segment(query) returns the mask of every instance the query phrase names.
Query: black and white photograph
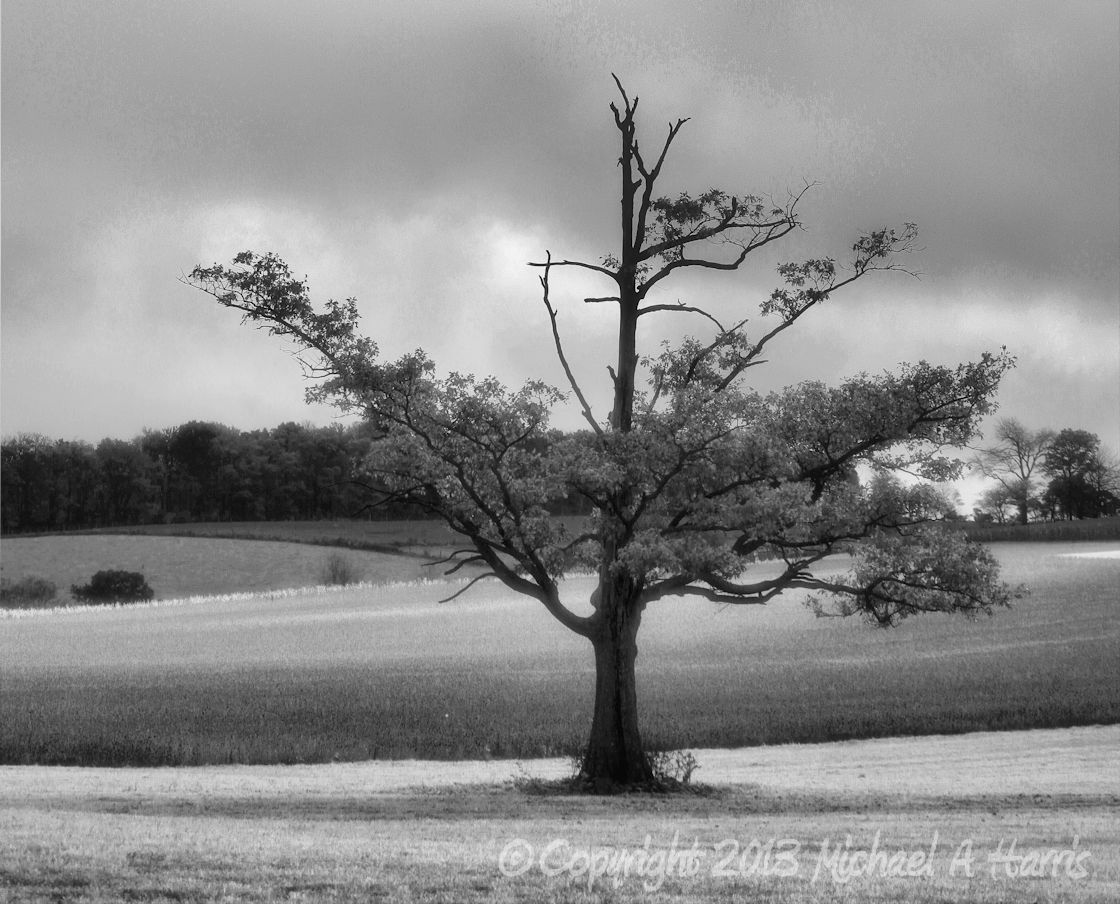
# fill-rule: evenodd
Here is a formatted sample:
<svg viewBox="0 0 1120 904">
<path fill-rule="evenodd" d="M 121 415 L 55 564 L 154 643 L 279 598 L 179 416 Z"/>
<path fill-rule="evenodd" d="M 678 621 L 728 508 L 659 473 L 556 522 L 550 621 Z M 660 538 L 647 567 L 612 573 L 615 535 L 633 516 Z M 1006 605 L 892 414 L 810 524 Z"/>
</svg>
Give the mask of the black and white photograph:
<svg viewBox="0 0 1120 904">
<path fill-rule="evenodd" d="M 1120 875 L 1120 6 L 1104 0 L 695 0 L 2 0 L 0 17 L 0 900 L 15 902 L 378 902 L 409 904 L 657 902 L 1082 904 L 1115 901 Z"/>
</svg>

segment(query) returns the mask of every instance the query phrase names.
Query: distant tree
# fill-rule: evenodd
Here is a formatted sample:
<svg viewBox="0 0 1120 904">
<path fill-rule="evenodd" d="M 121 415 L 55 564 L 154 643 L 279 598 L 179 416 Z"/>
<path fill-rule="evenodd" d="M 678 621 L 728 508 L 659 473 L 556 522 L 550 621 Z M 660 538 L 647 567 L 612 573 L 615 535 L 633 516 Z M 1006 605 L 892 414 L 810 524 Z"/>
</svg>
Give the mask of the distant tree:
<svg viewBox="0 0 1120 904">
<path fill-rule="evenodd" d="M 1060 431 L 1047 448 L 1043 463 L 1044 470 L 1051 477 L 1046 494 L 1048 508 L 1066 520 L 1100 517 L 1115 510 L 1116 468 L 1110 462 L 1108 454 L 1102 450 L 1098 436 L 1086 430 L 1068 428 Z"/>
<path fill-rule="evenodd" d="M 43 435 L 24 433 L 3 441 L 0 469 L 0 517 L 4 532 L 19 531 L 74 529 L 91 526 L 97 521 L 98 468 L 93 448 L 88 443 L 66 440 L 53 440 Z"/>
<path fill-rule="evenodd" d="M 1115 455 L 1106 451 L 1102 447 L 1098 447 L 1097 453 L 1084 475 L 1085 480 L 1094 493 L 1099 516 L 1113 516 L 1120 513 L 1120 466 Z"/>
<path fill-rule="evenodd" d="M 742 381 L 807 313 L 874 271 L 903 269 L 898 256 L 914 247 L 915 227 L 876 230 L 857 238 L 845 263 L 826 256 L 778 266 L 782 285 L 760 304 L 766 325 L 752 338 L 745 317 L 726 324 L 700 305 L 652 300 L 672 276 L 691 269 L 734 271 L 753 253 L 798 229 L 800 193 L 779 203 L 716 189 L 666 196 L 656 191 L 667 156 L 686 120 L 677 120 L 653 156 L 639 149 L 635 119 L 638 103 L 618 85 L 622 103 L 610 105 L 620 141 L 621 247 L 598 262 L 546 258 L 536 264 L 555 351 L 589 429 L 564 437 L 549 428 L 550 411 L 566 394 L 537 380 L 510 390 L 494 379 L 453 374 L 440 378 L 422 350 L 383 363 L 376 343 L 359 333 L 356 301 L 330 301 L 316 311 L 307 286 L 274 254 L 239 253 L 230 265 L 197 266 L 185 280 L 243 315 L 243 320 L 297 344 L 309 374 L 322 379 L 307 394 L 364 417 L 380 436 L 371 455 L 391 500 L 407 500 L 441 518 L 468 543 L 457 561 L 482 563 L 490 576 L 535 599 L 566 628 L 590 640 L 596 666 L 594 713 L 581 770 L 596 791 L 651 782 L 652 768 L 640 737 L 635 672 L 638 629 L 647 606 L 691 596 L 730 605 L 762 605 L 789 588 L 812 590 L 820 614 L 861 615 L 883 627 L 920 612 L 990 612 L 1010 598 L 989 551 L 931 523 L 937 516 L 891 484 L 863 489 L 855 478 L 857 465 L 908 469 L 926 479 L 951 480 L 961 468 L 941 451 L 971 441 L 1011 360 L 1004 352 L 954 367 L 904 363 L 895 373 L 853 376 L 834 388 L 810 381 L 777 393 L 761 394 Z M 600 275 L 609 289 L 589 302 L 614 305 L 618 312 L 617 362 L 609 369 L 614 402 L 608 418 L 597 417 L 565 354 L 552 293 L 552 276 L 569 267 Z M 698 316 L 707 325 L 705 338 L 688 337 L 646 357 L 638 350 L 638 323 L 656 314 Z M 560 579 L 573 567 L 593 568 L 599 577 L 586 615 L 561 600 Z M 576 493 L 595 510 L 587 531 L 572 536 L 549 509 Z M 850 548 L 854 564 L 844 577 L 817 572 L 826 555 Z M 744 579 L 744 567 L 765 551 L 781 563 L 771 578 Z"/>
<path fill-rule="evenodd" d="M 171 486 L 175 476 L 175 462 L 171 452 L 171 444 L 175 429 L 151 430 L 146 429 L 139 439 L 140 448 L 153 464 L 153 477 L 157 485 L 157 510 L 161 518 L 166 519 L 171 511 Z"/>
<path fill-rule="evenodd" d="M 155 466 L 144 452 L 139 441 L 128 441 L 106 438 L 96 446 L 96 455 L 100 471 L 100 491 L 99 495 L 102 523 L 113 525 L 137 524 L 149 520 L 154 511 L 154 496 L 156 489 L 153 479 Z"/>
<path fill-rule="evenodd" d="M 23 433 L 3 441 L 0 469 L 2 489 L 0 493 L 5 531 L 47 529 L 49 525 L 48 500 L 52 493 L 52 472 L 51 461 L 55 441 L 41 434 Z"/>
<path fill-rule="evenodd" d="M 230 428 L 212 422 L 190 421 L 176 428 L 171 435 L 168 451 L 174 464 L 173 473 L 177 479 L 172 482 L 176 508 L 193 520 L 216 520 L 218 500 L 217 478 L 220 466 L 217 439 Z"/>
<path fill-rule="evenodd" d="M 999 498 L 1001 507 L 1010 502 L 1016 506 L 1019 524 L 1028 523 L 1032 501 L 1037 494 L 1034 475 L 1039 470 L 1048 447 L 1055 435 L 1049 430 L 1031 431 L 1014 418 L 1003 418 L 996 424 L 995 443 L 980 450 L 975 460 L 984 475 L 997 480 L 1003 493 L 993 491 L 988 500 L 989 505 Z"/>
<path fill-rule="evenodd" d="M 69 530 L 93 526 L 98 520 L 98 498 L 101 480 L 99 465 L 95 450 L 89 443 L 78 441 L 59 441 L 55 446 L 56 478 L 61 502 L 58 525 Z"/>
<path fill-rule="evenodd" d="M 1012 520 L 1012 514 L 1018 510 L 1018 500 L 1014 492 L 1006 486 L 1000 483 L 981 494 L 976 511 L 985 516 L 984 521 L 992 521 L 999 524 L 1005 524 Z"/>
</svg>

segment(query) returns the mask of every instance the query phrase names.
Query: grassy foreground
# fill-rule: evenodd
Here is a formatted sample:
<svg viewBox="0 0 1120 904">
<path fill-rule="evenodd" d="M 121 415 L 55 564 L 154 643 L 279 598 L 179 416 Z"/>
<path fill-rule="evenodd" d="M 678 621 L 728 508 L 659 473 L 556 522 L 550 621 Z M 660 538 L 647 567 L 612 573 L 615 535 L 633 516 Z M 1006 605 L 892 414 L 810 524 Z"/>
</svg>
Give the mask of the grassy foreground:
<svg viewBox="0 0 1120 904">
<path fill-rule="evenodd" d="M 715 783 L 708 795 L 595 799 L 533 795 L 506 779 L 514 770 L 494 763 L 378 763 L 308 767 L 216 767 L 168 770 L 83 770 L 10 767 L 0 769 L 0 896 L 13 901 L 162 901 L 597 902 L 920 902 L 1107 902 L 1120 879 L 1120 839 L 1111 766 L 1120 736 L 1115 728 L 775 748 L 733 754 L 697 753 Z M 535 774 L 553 774 L 562 763 L 526 763 Z"/>
<path fill-rule="evenodd" d="M 555 624 L 539 606 L 487 582 L 454 603 L 440 604 L 446 584 L 411 584 L 121 609 L 32 613 L 0 620 L 0 762 L 97 765 L 191 765 L 211 763 L 290 763 L 397 758 L 533 757 L 573 753 L 580 747 L 590 722 L 593 665 L 587 644 Z M 849 620 L 815 620 L 794 596 L 753 611 L 725 610 L 695 601 L 651 606 L 640 637 L 639 690 L 645 739 L 652 748 L 680 749 L 1120 722 L 1119 559 L 1070 557 L 1102 546 L 1014 544 L 996 547 L 1009 580 L 1029 584 L 1032 595 L 989 620 L 926 616 L 886 632 Z M 575 578 L 566 585 L 575 600 L 587 598 L 591 583 Z"/>
</svg>

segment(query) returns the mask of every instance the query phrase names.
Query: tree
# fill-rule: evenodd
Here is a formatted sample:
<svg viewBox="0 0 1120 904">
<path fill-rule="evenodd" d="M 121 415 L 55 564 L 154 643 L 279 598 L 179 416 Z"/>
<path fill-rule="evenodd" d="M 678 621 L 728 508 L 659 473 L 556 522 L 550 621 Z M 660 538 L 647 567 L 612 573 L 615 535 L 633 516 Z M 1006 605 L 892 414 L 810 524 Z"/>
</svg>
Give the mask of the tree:
<svg viewBox="0 0 1120 904">
<path fill-rule="evenodd" d="M 24 433 L 4 441 L 1 474 L 3 492 L 0 496 L 4 519 L 4 531 L 17 530 L 46 529 L 50 527 L 46 511 L 46 503 L 51 494 L 51 461 L 55 444 L 51 439 L 40 434 Z"/>
<path fill-rule="evenodd" d="M 637 107 L 615 78 L 622 101 L 610 105 L 620 142 L 621 238 L 619 250 L 597 262 L 551 258 L 534 263 L 558 358 L 588 429 L 564 436 L 549 427 L 549 412 L 568 395 L 537 380 L 511 390 L 497 381 L 454 373 L 440 378 L 423 350 L 382 362 L 376 342 L 360 334 L 356 299 L 329 300 L 317 311 L 307 286 L 276 255 L 242 252 L 228 265 L 198 266 L 184 280 L 242 315 L 244 321 L 297 344 L 312 384 L 306 395 L 360 415 L 378 431 L 373 459 L 386 487 L 385 500 L 407 500 L 442 519 L 466 541 L 450 570 L 475 561 L 508 586 L 537 600 L 561 625 L 590 640 L 596 665 L 594 712 L 581 770 L 596 791 L 650 782 L 652 770 L 640 737 L 635 676 L 638 632 L 645 607 L 689 596 L 732 605 L 762 605 L 790 587 L 812 591 L 820 614 L 863 616 L 884 627 L 921 611 L 989 613 L 1010 598 L 989 551 L 935 525 L 919 498 L 926 490 L 885 483 L 885 492 L 860 488 L 857 465 L 907 469 L 927 479 L 950 480 L 961 467 L 940 452 L 972 440 L 1011 358 L 1003 351 L 954 368 L 918 362 L 881 375 L 858 374 L 833 389 L 815 381 L 763 395 L 742 379 L 803 316 L 874 271 L 903 270 L 898 258 L 915 243 L 915 227 L 876 230 L 857 238 L 845 263 L 824 257 L 778 266 L 782 285 L 760 303 L 766 331 L 751 339 L 745 318 L 726 324 L 700 305 L 655 302 L 650 296 L 676 274 L 693 268 L 734 272 L 756 251 L 798 229 L 800 192 L 779 203 L 716 189 L 670 197 L 656 191 L 669 150 L 687 120 L 672 124 L 656 156 L 646 156 L 637 140 Z M 617 361 L 610 369 L 614 402 L 608 418 L 597 417 L 567 358 L 551 294 L 553 275 L 572 267 L 601 275 L 610 294 L 586 300 L 618 308 Z M 641 355 L 637 345 L 638 320 L 657 314 L 698 316 L 710 335 L 666 344 L 657 355 Z M 586 615 L 561 600 L 560 581 L 568 569 L 591 566 L 599 578 Z M 587 500 L 594 512 L 587 530 L 573 537 L 548 510 L 573 494 Z M 816 574 L 813 568 L 831 553 L 852 548 L 854 565 L 843 577 Z M 782 561 L 776 577 L 744 581 L 744 566 L 765 552 Z"/>
<path fill-rule="evenodd" d="M 1086 482 L 1093 492 L 1096 517 L 1111 517 L 1120 512 L 1120 475 L 1120 465 L 1114 455 L 1099 447 L 1084 476 Z"/>
<path fill-rule="evenodd" d="M 983 492 L 974 511 L 977 520 L 993 521 L 1002 525 L 1009 522 L 1008 510 L 1018 511 L 1018 501 L 1013 491 L 1006 486 L 1000 483 Z"/>
<path fill-rule="evenodd" d="M 1065 520 L 1099 517 L 1114 510 L 1115 497 L 1112 492 L 1116 485 L 1116 470 L 1105 453 L 1101 450 L 1099 436 L 1085 430 L 1068 428 L 1060 431 L 1049 445 L 1043 460 L 1043 469 L 1052 478 L 1046 491 L 1050 508 L 1060 511 Z"/>
<path fill-rule="evenodd" d="M 155 467 L 137 441 L 126 441 L 105 438 L 96 446 L 96 454 L 101 474 L 100 491 L 101 517 L 102 523 L 110 525 L 135 524 L 149 519 L 151 512 L 150 500 L 153 493 L 151 475 Z"/>
<path fill-rule="evenodd" d="M 994 490 L 986 496 L 989 509 L 999 497 L 999 507 L 1009 502 L 1016 506 L 1019 524 L 1028 523 L 1032 499 L 1037 495 L 1033 475 L 1040 467 L 1048 447 L 1054 438 L 1054 432 L 1046 430 L 1031 431 L 1014 418 L 1004 418 L 997 423 L 995 433 L 996 443 L 979 451 L 976 462 L 985 476 L 995 479 L 1005 492 Z"/>
</svg>

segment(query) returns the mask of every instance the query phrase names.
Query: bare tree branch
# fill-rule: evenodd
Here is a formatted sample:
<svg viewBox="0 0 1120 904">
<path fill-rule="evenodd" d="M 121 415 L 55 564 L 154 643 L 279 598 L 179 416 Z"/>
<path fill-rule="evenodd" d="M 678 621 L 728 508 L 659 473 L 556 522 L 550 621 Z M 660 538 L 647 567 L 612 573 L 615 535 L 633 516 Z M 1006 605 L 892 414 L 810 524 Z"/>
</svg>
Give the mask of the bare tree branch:
<svg viewBox="0 0 1120 904">
<path fill-rule="evenodd" d="M 636 234 L 639 240 L 643 240 L 646 232 L 648 217 L 653 201 L 652 197 L 654 186 L 657 180 L 671 144 L 688 119 L 684 118 L 669 126 L 669 131 L 658 158 L 652 170 L 646 170 L 643 160 L 635 142 L 634 149 L 635 160 L 644 181 L 644 187 L 636 227 Z"/>
<path fill-rule="evenodd" d="M 699 314 L 711 321 L 723 334 L 726 331 L 720 321 L 708 312 L 701 308 L 694 306 L 690 306 L 679 302 L 675 305 L 667 304 L 659 304 L 649 306 L 639 309 L 638 314 L 640 316 L 650 313 L 661 312 L 671 312 L 694 313 Z"/>
<path fill-rule="evenodd" d="M 470 581 L 457 591 L 448 597 L 438 600 L 439 604 L 450 602 L 464 594 L 477 583 L 488 578 L 496 578 L 499 576 L 493 572 L 488 572 L 477 576 Z"/>
<path fill-rule="evenodd" d="M 583 392 L 576 379 L 564 352 L 557 322 L 557 313 L 551 304 L 549 296 L 549 274 L 550 268 L 546 262 L 544 274 L 539 278 L 542 288 L 542 301 L 549 314 L 556 352 L 571 387 L 580 403 L 583 415 L 585 419 L 596 433 L 601 436 L 603 432 Z M 548 261 L 552 260 L 550 252 L 546 252 Z"/>
<path fill-rule="evenodd" d="M 543 262 L 528 262 L 527 266 L 540 268 L 553 267 L 573 267 L 585 269 L 600 273 L 608 277 L 613 281 L 617 281 L 617 274 L 613 271 L 605 266 L 592 264 L 586 262 L 569 260 L 555 261 L 549 261 Z"/>
</svg>

